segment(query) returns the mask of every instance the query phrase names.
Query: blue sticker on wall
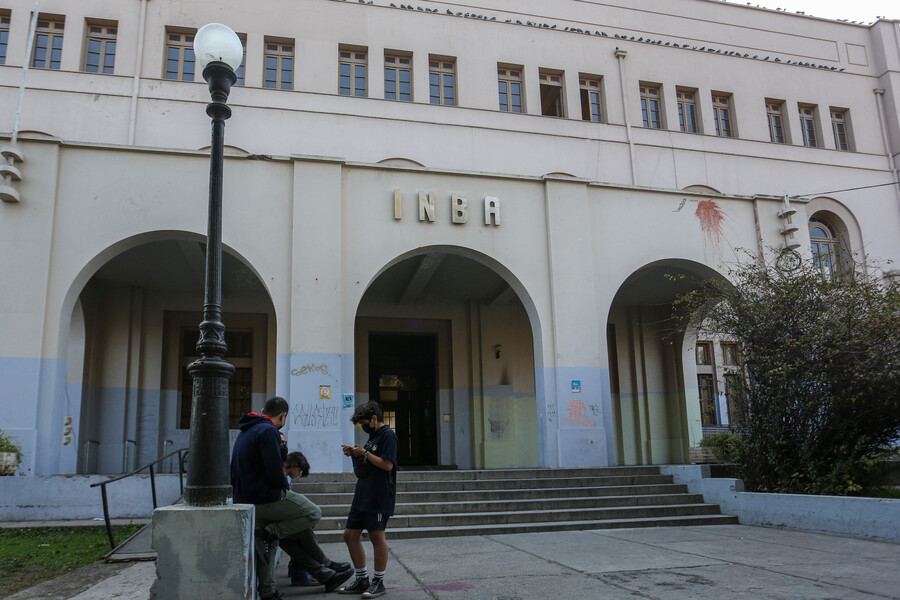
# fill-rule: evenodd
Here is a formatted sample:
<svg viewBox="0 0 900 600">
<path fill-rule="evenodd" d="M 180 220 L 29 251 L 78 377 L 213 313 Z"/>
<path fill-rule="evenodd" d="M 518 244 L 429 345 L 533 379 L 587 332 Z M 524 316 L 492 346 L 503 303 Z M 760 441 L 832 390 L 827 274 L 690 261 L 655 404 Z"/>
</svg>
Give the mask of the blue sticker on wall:
<svg viewBox="0 0 900 600">
<path fill-rule="evenodd" d="M 351 394 L 345 394 L 343 397 L 343 405 L 346 409 L 353 406 L 353 395 Z"/>
<path fill-rule="evenodd" d="M 581 381 L 579 380 L 571 380 L 571 391 L 574 393 L 580 393 L 581 391 Z"/>
</svg>

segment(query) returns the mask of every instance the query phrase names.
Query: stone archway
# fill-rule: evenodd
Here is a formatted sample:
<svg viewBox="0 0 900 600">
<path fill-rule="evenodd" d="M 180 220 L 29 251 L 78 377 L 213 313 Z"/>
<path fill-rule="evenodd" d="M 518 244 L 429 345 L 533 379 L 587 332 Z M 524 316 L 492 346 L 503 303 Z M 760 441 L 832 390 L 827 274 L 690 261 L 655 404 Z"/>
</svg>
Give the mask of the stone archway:
<svg viewBox="0 0 900 600">
<path fill-rule="evenodd" d="M 693 359 L 696 334 L 693 330 L 686 332 L 671 320 L 672 304 L 676 298 L 709 279 L 725 279 L 717 271 L 703 264 L 683 259 L 667 259 L 648 264 L 632 273 L 620 286 L 614 298 L 608 317 L 607 340 L 609 350 L 616 460 L 617 464 L 657 464 L 687 462 L 689 445 L 700 438 L 700 416 L 696 364 Z"/>
<path fill-rule="evenodd" d="M 77 294 L 69 327 L 67 390 L 77 451 L 77 473 L 123 473 L 150 461 L 171 450 L 187 446 L 189 428 L 190 380 L 183 368 L 190 362 L 202 308 L 205 267 L 205 237 L 185 232 L 156 232 L 130 240 L 92 266 Z M 223 253 L 223 305 L 229 351 L 225 358 L 237 367 L 230 386 L 230 411 L 236 415 L 260 404 L 275 380 L 275 312 L 270 295 L 256 272 L 235 251 L 226 248 Z"/>
<path fill-rule="evenodd" d="M 397 429 L 408 464 L 487 468 L 539 466 L 541 461 L 538 407 L 544 400 L 535 383 L 540 353 L 540 330 L 533 303 L 518 279 L 492 258 L 471 250 L 448 245 L 416 249 L 391 261 L 371 281 L 358 305 L 355 324 L 355 379 L 358 404 L 373 398 L 380 401 Z"/>
</svg>

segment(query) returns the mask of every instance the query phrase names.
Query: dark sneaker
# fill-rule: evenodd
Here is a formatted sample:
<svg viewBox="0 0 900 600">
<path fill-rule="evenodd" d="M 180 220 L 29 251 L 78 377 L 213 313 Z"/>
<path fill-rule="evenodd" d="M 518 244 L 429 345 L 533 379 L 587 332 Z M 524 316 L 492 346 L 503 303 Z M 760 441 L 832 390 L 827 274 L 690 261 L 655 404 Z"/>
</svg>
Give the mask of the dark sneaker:
<svg viewBox="0 0 900 600">
<path fill-rule="evenodd" d="M 326 566 L 331 569 L 337 572 L 343 571 L 351 567 L 351 564 L 346 562 L 339 562 L 329 561 Z"/>
<path fill-rule="evenodd" d="M 325 592 L 331 592 L 336 590 L 356 572 L 351 566 L 345 570 L 336 572 L 325 584 Z"/>
<path fill-rule="evenodd" d="M 261 597 L 261 600 L 285 600 L 285 598 L 276 588 L 276 590 L 272 595 L 264 597 Z"/>
<path fill-rule="evenodd" d="M 386 594 L 386 590 L 382 579 L 375 579 L 372 583 L 367 590 L 363 593 L 361 597 L 365 599 L 375 598 L 382 596 Z"/>
<path fill-rule="evenodd" d="M 338 590 L 338 594 L 362 594 L 368 590 L 370 585 L 368 577 L 357 577 L 353 583 Z"/>
</svg>

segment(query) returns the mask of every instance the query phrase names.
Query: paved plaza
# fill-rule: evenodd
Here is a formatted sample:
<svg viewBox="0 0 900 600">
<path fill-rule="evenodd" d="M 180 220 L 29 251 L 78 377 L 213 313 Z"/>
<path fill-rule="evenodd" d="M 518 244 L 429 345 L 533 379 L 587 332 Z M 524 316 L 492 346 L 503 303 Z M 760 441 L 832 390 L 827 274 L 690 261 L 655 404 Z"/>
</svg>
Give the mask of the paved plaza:
<svg viewBox="0 0 900 600">
<path fill-rule="evenodd" d="M 741 525 L 708 526 L 536 533 L 390 541 L 391 553 L 386 579 L 389 600 L 641 600 L 743 600 L 853 600 L 900 599 L 900 545 Z M 71 575 L 16 594 L 11 599 L 146 600 L 156 571 L 154 561 L 111 565 L 106 573 Z M 313 600 L 342 597 L 323 593 L 321 587 L 290 587 L 283 557 L 278 585 L 286 598 Z M 348 560 L 344 544 L 324 544 L 325 553 L 335 560 Z M 371 569 L 371 545 L 367 545 L 369 560 Z"/>
</svg>

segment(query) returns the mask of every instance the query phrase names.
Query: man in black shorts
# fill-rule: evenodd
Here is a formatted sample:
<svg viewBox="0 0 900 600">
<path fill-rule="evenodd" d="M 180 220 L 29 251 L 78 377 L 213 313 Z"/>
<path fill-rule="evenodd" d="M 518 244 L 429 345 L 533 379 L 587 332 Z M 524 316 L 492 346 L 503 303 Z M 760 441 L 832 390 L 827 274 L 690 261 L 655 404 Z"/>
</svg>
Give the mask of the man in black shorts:
<svg viewBox="0 0 900 600">
<path fill-rule="evenodd" d="M 357 480 L 355 491 L 343 536 L 356 572 L 356 578 L 353 583 L 338 590 L 342 594 L 362 594 L 362 598 L 375 598 L 386 594 L 383 579 L 388 557 L 385 529 L 389 516 L 393 515 L 395 506 L 398 438 L 394 431 L 383 422 L 383 413 L 377 402 L 371 402 L 357 407 L 351 419 L 354 424 L 358 423 L 370 437 L 363 447 L 342 445 L 345 456 L 352 457 Z M 374 549 L 374 576 L 370 585 L 367 571 L 365 550 L 361 542 L 362 529 L 367 530 Z"/>
</svg>

